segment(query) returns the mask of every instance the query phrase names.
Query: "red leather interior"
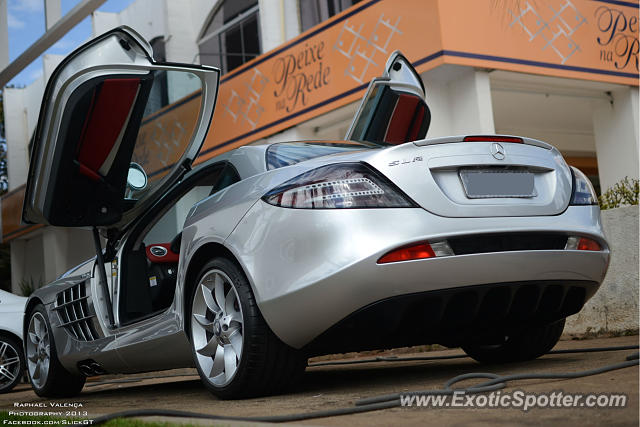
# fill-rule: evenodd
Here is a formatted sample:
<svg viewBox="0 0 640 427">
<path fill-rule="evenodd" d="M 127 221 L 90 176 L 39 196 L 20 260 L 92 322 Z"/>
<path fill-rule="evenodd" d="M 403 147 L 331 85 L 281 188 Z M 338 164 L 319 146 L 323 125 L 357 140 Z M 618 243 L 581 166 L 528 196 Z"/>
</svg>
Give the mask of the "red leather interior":
<svg viewBox="0 0 640 427">
<path fill-rule="evenodd" d="M 99 89 L 94 95 L 81 135 L 77 158 L 80 173 L 95 181 L 100 180 L 100 176 L 107 176 L 109 165 L 104 164 L 113 150 L 117 149 L 116 145 L 122 129 L 125 125 L 138 91 L 140 79 L 130 78 L 132 79 L 113 79 L 105 80 Z M 107 170 L 99 171 L 105 165 Z"/>
<path fill-rule="evenodd" d="M 146 255 L 149 261 L 153 263 L 178 263 L 180 255 L 170 250 L 171 243 L 159 243 L 146 246 Z M 165 248 L 167 252 L 165 256 L 160 256 L 154 255 L 151 251 L 151 247 L 159 246 Z"/>
<path fill-rule="evenodd" d="M 417 96 L 408 94 L 399 94 L 397 102 L 388 126 L 385 141 L 391 144 L 401 144 L 416 139 L 424 117 L 424 107 Z"/>
</svg>

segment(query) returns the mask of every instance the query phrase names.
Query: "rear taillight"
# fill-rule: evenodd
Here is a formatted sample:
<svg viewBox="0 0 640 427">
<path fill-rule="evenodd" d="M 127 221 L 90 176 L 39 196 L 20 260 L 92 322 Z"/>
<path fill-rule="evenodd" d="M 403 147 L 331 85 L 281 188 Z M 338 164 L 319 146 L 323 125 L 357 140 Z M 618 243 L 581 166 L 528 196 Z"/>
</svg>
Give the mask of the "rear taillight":
<svg viewBox="0 0 640 427">
<path fill-rule="evenodd" d="M 376 263 L 381 264 L 396 262 L 415 260 L 435 257 L 436 255 L 430 245 L 426 242 L 415 245 L 400 248 L 387 253 L 380 258 Z"/>
<path fill-rule="evenodd" d="M 464 137 L 463 142 L 494 142 L 515 143 L 524 143 L 523 139 L 518 137 L 505 136 L 491 135 L 473 135 Z"/>
<path fill-rule="evenodd" d="M 264 195 L 262 199 L 269 204 L 281 207 L 307 209 L 381 208 L 395 208 L 416 207 L 414 203 L 396 187 L 384 177 L 363 163 L 340 163 L 325 166 L 309 171 L 288 181 Z"/>
<path fill-rule="evenodd" d="M 570 205 L 597 205 L 597 196 L 593 187 L 590 181 L 585 174 L 575 167 L 571 167 L 573 179 L 573 183 L 572 196 L 570 201 Z"/>
<path fill-rule="evenodd" d="M 597 242 L 595 240 L 583 237 L 572 236 L 568 238 L 565 249 L 571 250 L 592 251 L 598 251 L 602 250 L 601 245 Z"/>
</svg>

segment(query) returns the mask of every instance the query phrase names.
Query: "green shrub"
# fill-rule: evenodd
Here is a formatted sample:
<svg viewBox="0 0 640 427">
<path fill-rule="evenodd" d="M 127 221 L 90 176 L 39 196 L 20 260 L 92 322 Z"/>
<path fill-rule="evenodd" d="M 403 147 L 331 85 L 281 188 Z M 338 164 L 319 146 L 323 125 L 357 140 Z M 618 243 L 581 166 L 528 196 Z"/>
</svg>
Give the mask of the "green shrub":
<svg viewBox="0 0 640 427">
<path fill-rule="evenodd" d="M 610 188 L 599 197 L 599 203 L 602 210 L 615 208 L 630 205 L 639 205 L 639 191 L 640 185 L 638 179 L 630 179 L 626 177 Z"/>
<path fill-rule="evenodd" d="M 19 286 L 21 294 L 26 297 L 30 296 L 36 289 L 37 289 L 43 286 L 42 279 L 40 279 L 36 282 L 32 277 L 24 278 L 19 282 Z"/>
</svg>

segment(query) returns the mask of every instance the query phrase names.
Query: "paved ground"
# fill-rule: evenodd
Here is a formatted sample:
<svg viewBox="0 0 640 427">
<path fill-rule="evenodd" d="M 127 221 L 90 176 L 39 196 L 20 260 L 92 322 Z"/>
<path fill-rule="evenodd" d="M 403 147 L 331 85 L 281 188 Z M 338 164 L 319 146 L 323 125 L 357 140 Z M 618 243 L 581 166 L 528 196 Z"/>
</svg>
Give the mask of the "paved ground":
<svg viewBox="0 0 640 427">
<path fill-rule="evenodd" d="M 323 410 L 351 406 L 358 399 L 387 393 L 440 388 L 450 378 L 463 373 L 480 371 L 507 374 L 530 372 L 564 372 L 585 370 L 620 362 L 634 350 L 609 352 L 548 355 L 534 361 L 509 365 L 482 366 L 467 358 L 435 361 L 419 361 L 314 367 L 307 369 L 303 384 L 295 391 L 285 395 L 239 401 L 222 401 L 210 395 L 201 385 L 197 377 L 184 370 L 163 372 L 164 378 L 123 377 L 118 383 L 88 383 L 81 395 L 76 398 L 57 402 L 81 403 L 91 417 L 113 412 L 144 408 L 169 408 L 218 414 L 242 416 L 272 415 Z M 639 368 L 633 367 L 584 378 L 568 380 L 529 380 L 512 382 L 501 394 L 516 390 L 535 393 L 546 393 L 561 391 L 565 393 L 625 393 L 628 397 L 627 407 L 600 409 L 579 407 L 568 409 L 535 408 L 524 413 L 521 409 L 458 408 L 437 409 L 431 408 L 397 408 L 361 414 L 304 421 L 298 424 L 335 426 L 340 425 L 408 425 L 430 423 L 441 425 L 466 425 L 472 422 L 481 425 L 511 424 L 548 425 L 639 425 Z M 576 341 L 561 341 L 555 349 L 561 349 L 627 345 L 638 345 L 638 336 Z M 0 396 L 0 409 L 15 410 L 14 403 L 53 402 L 38 398 L 26 385 L 21 385 L 11 393 Z M 428 356 L 460 354 L 460 350 L 448 350 L 421 354 Z"/>
</svg>

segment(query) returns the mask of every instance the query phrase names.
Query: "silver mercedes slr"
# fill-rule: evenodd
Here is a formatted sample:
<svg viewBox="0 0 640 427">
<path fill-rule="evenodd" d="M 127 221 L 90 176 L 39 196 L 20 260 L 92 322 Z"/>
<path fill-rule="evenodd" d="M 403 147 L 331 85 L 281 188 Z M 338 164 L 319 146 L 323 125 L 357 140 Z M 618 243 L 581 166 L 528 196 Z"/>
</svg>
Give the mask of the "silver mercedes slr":
<svg viewBox="0 0 640 427">
<path fill-rule="evenodd" d="M 24 320 L 25 354 L 31 383 L 39 396 L 70 396 L 80 392 L 87 377 L 108 373 L 130 373 L 196 366 L 205 386 L 221 399 L 280 393 L 301 377 L 310 356 L 434 343 L 461 348 L 480 363 L 530 360 L 548 352 L 560 338 L 566 317 L 578 312 L 602 283 L 610 257 L 593 188 L 583 173 L 567 165 L 558 150 L 545 142 L 516 136 L 470 135 L 425 139 L 431 118 L 422 81 L 409 62 L 398 51 L 390 56 L 383 76 L 372 80 L 344 141 L 311 141 L 244 146 L 204 161 L 206 151 L 195 161 L 209 128 L 228 124 L 212 122 L 220 71 L 212 67 L 154 63 L 150 45 L 130 28 L 121 27 L 89 42 L 66 58 L 52 75 L 45 92 L 33 147 L 23 214 L 24 222 L 64 227 L 83 227 L 93 230 L 95 256 L 34 293 L 26 304 Z"/>
</svg>

